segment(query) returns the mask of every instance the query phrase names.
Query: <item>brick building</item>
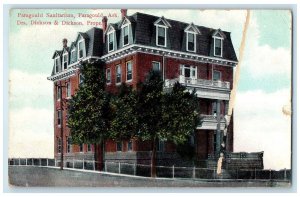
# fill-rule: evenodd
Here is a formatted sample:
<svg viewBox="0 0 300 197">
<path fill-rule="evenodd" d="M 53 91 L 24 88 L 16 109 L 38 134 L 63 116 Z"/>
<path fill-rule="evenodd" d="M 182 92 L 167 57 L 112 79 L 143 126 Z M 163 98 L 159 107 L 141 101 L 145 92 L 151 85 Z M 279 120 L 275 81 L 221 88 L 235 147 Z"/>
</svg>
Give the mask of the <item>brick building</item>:
<svg viewBox="0 0 300 197">
<path fill-rule="evenodd" d="M 135 87 L 138 82 L 143 82 L 151 69 L 158 70 L 162 73 L 166 89 L 171 87 L 177 80 L 191 90 L 195 88 L 199 99 L 201 114 L 201 122 L 198 126 L 194 136 L 190 140 L 194 146 L 197 160 L 200 166 L 207 165 L 206 161 L 215 155 L 217 146 L 221 146 L 217 141 L 216 130 L 224 131 L 225 127 L 225 119 L 228 109 L 228 104 L 232 87 L 234 67 L 237 63 L 237 58 L 234 50 L 229 32 L 196 25 L 192 23 L 187 23 L 141 13 L 136 13 L 128 17 L 125 10 L 121 10 L 122 16 L 118 23 L 108 23 L 106 16 L 102 20 L 102 28 L 93 28 L 85 32 L 79 32 L 75 41 L 68 45 L 67 40 L 63 40 L 63 48 L 54 52 L 53 58 L 54 64 L 52 74 L 48 79 L 54 82 L 53 90 L 54 102 L 54 140 L 55 158 L 59 159 L 61 151 L 61 140 L 63 140 L 64 158 L 94 159 L 93 155 L 94 149 L 93 145 L 86 144 L 78 145 L 71 145 L 71 137 L 66 122 L 67 111 L 61 109 L 61 98 L 70 98 L 76 91 L 83 80 L 79 70 L 79 63 L 84 62 L 103 62 L 107 80 L 107 91 L 114 92 L 122 82 Z M 151 152 L 150 142 L 130 140 L 118 142 L 109 139 L 105 143 L 105 161 L 121 161 L 143 163 L 149 163 Z M 182 160 L 176 152 L 176 147 L 172 143 L 160 141 L 158 148 L 158 163 L 169 165 L 176 162 L 179 166 Z M 233 115 L 227 129 L 226 150 L 232 153 L 233 149 Z M 63 126 L 63 139 L 60 138 L 61 126 Z M 61 91 L 57 84 L 65 84 Z M 218 125 L 217 119 L 221 120 Z"/>
</svg>

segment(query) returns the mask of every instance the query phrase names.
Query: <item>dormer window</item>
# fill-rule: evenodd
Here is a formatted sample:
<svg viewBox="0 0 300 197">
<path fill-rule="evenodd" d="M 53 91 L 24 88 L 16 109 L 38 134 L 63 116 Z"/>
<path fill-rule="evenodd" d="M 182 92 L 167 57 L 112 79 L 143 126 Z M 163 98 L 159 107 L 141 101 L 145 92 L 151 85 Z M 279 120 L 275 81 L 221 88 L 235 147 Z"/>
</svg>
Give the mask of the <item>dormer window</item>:
<svg viewBox="0 0 300 197">
<path fill-rule="evenodd" d="M 78 59 L 82 59 L 84 56 L 84 40 L 80 40 L 78 43 Z"/>
<path fill-rule="evenodd" d="M 215 31 L 212 36 L 213 40 L 213 52 L 214 56 L 221 57 L 223 56 L 223 41 L 226 36 L 225 35 L 220 29 L 219 29 Z"/>
<path fill-rule="evenodd" d="M 187 32 L 187 44 L 186 48 L 187 46 L 187 51 L 194 52 L 196 51 L 196 34 L 194 33 Z"/>
<path fill-rule="evenodd" d="M 61 72 L 60 71 L 60 58 L 61 57 L 57 56 L 54 61 L 55 65 L 55 73 Z"/>
<path fill-rule="evenodd" d="M 154 22 L 154 24 L 156 27 L 156 45 L 159 46 L 166 47 L 167 45 L 167 28 L 171 27 L 170 23 L 163 17 L 160 18 Z"/>
<path fill-rule="evenodd" d="M 68 53 L 67 52 L 63 54 L 63 69 L 66 70 L 68 65 Z"/>
<path fill-rule="evenodd" d="M 223 43 L 221 38 L 219 38 L 215 37 L 214 40 L 214 56 L 217 56 L 222 57 L 222 53 Z"/>
<path fill-rule="evenodd" d="M 191 52 L 196 52 L 196 42 L 197 34 L 201 35 L 201 33 L 197 27 L 192 23 L 186 27 L 184 31 L 185 31 L 186 35 L 186 51 Z"/>
<path fill-rule="evenodd" d="M 158 26 L 157 25 L 156 32 L 156 44 L 157 46 L 161 46 L 166 47 L 166 27 Z"/>
<path fill-rule="evenodd" d="M 114 51 L 114 44 L 115 46 L 114 39 L 114 32 L 115 34 L 114 30 L 113 32 L 108 33 L 107 40 L 108 38 L 108 43 L 107 41 L 108 45 L 108 52 Z"/>
<path fill-rule="evenodd" d="M 71 52 L 71 61 L 72 63 L 76 62 L 76 51 L 74 47 Z"/>
<path fill-rule="evenodd" d="M 126 26 L 122 28 L 123 32 L 123 46 L 125 46 L 129 44 L 129 25 Z"/>
</svg>

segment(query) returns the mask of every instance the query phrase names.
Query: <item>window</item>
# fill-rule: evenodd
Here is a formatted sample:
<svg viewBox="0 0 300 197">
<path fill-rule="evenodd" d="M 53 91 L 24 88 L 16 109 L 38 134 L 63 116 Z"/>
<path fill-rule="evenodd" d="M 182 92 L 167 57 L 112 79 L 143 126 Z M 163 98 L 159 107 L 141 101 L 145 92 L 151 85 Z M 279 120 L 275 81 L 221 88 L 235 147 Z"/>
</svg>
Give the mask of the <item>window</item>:
<svg viewBox="0 0 300 197">
<path fill-rule="evenodd" d="M 123 46 L 125 46 L 129 44 L 129 25 L 125 26 L 122 28 L 123 32 Z"/>
<path fill-rule="evenodd" d="M 116 81 L 117 85 L 119 83 L 121 83 L 121 65 L 117 65 L 116 68 Z"/>
<path fill-rule="evenodd" d="M 61 153 L 61 138 L 57 138 L 57 153 Z"/>
<path fill-rule="evenodd" d="M 115 50 L 114 49 L 114 32 L 112 32 L 108 34 L 108 52 Z"/>
<path fill-rule="evenodd" d="M 214 151 L 216 151 L 216 144 L 217 146 L 216 139 L 217 141 L 216 131 L 214 131 L 214 136 L 213 143 Z"/>
<path fill-rule="evenodd" d="M 152 70 L 155 71 L 160 71 L 160 62 L 157 62 L 153 61 L 152 64 Z"/>
<path fill-rule="evenodd" d="M 213 81 L 221 81 L 221 72 L 219 71 L 213 71 Z"/>
<path fill-rule="evenodd" d="M 67 137 L 67 141 L 66 139 L 67 143 L 67 153 L 70 153 L 71 152 L 72 144 L 71 146 L 72 141 L 71 143 L 71 137 Z"/>
<path fill-rule="evenodd" d="M 80 40 L 82 41 L 79 41 L 78 46 L 78 59 L 79 59 L 83 58 L 84 54 L 84 40 Z"/>
<path fill-rule="evenodd" d="M 56 73 L 60 71 L 60 59 L 61 58 L 57 57 L 55 59 L 55 71 Z"/>
<path fill-rule="evenodd" d="M 164 150 L 164 141 L 158 140 L 157 143 L 156 148 L 157 146 L 157 151 L 163 152 Z"/>
<path fill-rule="evenodd" d="M 72 63 L 76 62 L 76 54 L 75 47 L 71 52 L 71 59 Z"/>
<path fill-rule="evenodd" d="M 127 81 L 131 81 L 132 79 L 132 62 L 130 61 L 128 62 L 126 62 L 126 79 Z"/>
<path fill-rule="evenodd" d="M 80 152 L 84 152 L 84 144 L 80 144 L 79 146 L 79 150 Z"/>
<path fill-rule="evenodd" d="M 180 75 L 181 75 L 187 78 L 195 78 L 196 80 L 197 76 L 197 68 L 196 66 L 180 65 Z"/>
<path fill-rule="evenodd" d="M 63 56 L 63 69 L 66 70 L 68 65 L 68 53 L 65 53 Z"/>
<path fill-rule="evenodd" d="M 129 141 L 128 144 L 128 151 L 132 151 L 132 141 Z"/>
<path fill-rule="evenodd" d="M 196 44 L 196 34 L 194 33 L 187 32 L 187 51 L 195 52 L 196 51 L 196 47 L 194 46 L 196 46 L 195 42 Z"/>
<path fill-rule="evenodd" d="M 79 74 L 79 85 L 82 85 L 84 81 L 84 78 L 82 74 Z"/>
<path fill-rule="evenodd" d="M 166 47 L 166 27 L 157 26 L 156 29 L 156 44 L 157 46 L 161 46 Z"/>
<path fill-rule="evenodd" d="M 61 98 L 61 87 L 59 86 L 57 86 L 57 90 L 56 97 L 57 95 L 57 100 L 60 100 Z"/>
<path fill-rule="evenodd" d="M 87 146 L 87 151 L 90 152 L 92 151 L 92 146 L 93 145 L 89 144 Z"/>
<path fill-rule="evenodd" d="M 217 56 L 223 57 L 222 56 L 222 44 L 223 46 L 222 39 L 220 38 L 214 37 L 214 55 Z"/>
<path fill-rule="evenodd" d="M 111 83 L 111 72 L 110 68 L 107 68 L 106 71 L 106 83 L 109 84 Z"/>
<path fill-rule="evenodd" d="M 58 110 L 57 113 L 57 125 L 60 126 L 62 122 L 62 114 L 61 110 Z"/>
<path fill-rule="evenodd" d="M 67 95 L 66 94 L 67 98 L 69 98 L 71 97 L 71 84 L 72 83 L 68 82 L 66 87 L 66 91 Z"/>
<path fill-rule="evenodd" d="M 116 143 L 116 147 L 117 145 L 116 149 L 117 147 L 117 151 L 122 151 L 122 141 L 121 143 L 120 141 Z"/>
</svg>

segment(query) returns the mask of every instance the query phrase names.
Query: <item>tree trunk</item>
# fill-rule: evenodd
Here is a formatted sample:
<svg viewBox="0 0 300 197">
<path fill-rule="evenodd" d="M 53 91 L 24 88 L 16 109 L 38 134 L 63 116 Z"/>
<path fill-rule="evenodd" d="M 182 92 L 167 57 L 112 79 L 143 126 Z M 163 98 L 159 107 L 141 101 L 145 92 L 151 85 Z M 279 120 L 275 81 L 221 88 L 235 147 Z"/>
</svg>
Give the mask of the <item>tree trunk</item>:
<svg viewBox="0 0 300 197">
<path fill-rule="evenodd" d="M 95 166 L 95 170 L 99 171 L 103 171 L 104 163 L 104 153 L 103 144 L 103 140 L 101 140 L 100 144 L 94 144 L 94 153 L 95 163 L 96 161 Z"/>
<path fill-rule="evenodd" d="M 155 138 L 152 142 L 152 148 L 151 163 L 151 177 L 156 177 L 156 140 Z"/>
</svg>

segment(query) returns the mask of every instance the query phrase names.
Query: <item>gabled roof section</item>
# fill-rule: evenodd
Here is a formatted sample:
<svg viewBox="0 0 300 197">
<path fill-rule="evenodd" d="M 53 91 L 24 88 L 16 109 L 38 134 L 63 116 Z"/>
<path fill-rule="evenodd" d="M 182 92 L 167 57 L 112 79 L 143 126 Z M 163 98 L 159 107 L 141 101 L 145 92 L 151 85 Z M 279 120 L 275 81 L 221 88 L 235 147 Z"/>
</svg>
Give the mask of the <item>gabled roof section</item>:
<svg viewBox="0 0 300 197">
<path fill-rule="evenodd" d="M 70 46 L 70 49 L 68 50 L 71 50 L 76 47 L 75 42 L 72 42 Z"/>
<path fill-rule="evenodd" d="M 159 25 L 168 27 L 172 27 L 168 21 L 163 17 L 165 16 L 162 16 L 162 17 L 155 21 L 154 24 L 155 25 Z"/>
<path fill-rule="evenodd" d="M 117 25 L 116 24 L 112 24 L 110 23 L 106 29 L 104 33 L 105 34 L 109 33 L 107 32 L 116 31 L 117 29 Z"/>
<path fill-rule="evenodd" d="M 63 55 L 66 51 L 69 52 L 70 51 L 70 47 L 65 47 L 67 48 L 63 48 L 62 53 Z"/>
<path fill-rule="evenodd" d="M 202 34 L 201 33 L 197 27 L 192 23 L 190 25 L 189 23 L 189 27 L 188 25 L 184 30 L 186 32 L 193 32 L 198 34 Z"/>
<path fill-rule="evenodd" d="M 86 40 L 90 38 L 89 37 L 86 33 L 80 32 L 79 31 L 76 39 L 75 41 L 76 45 L 78 41 L 80 37 L 81 37 Z"/>
<path fill-rule="evenodd" d="M 212 35 L 212 37 L 216 37 L 224 39 L 226 38 L 226 35 L 221 31 L 223 30 L 219 29 L 215 31 Z"/>
<path fill-rule="evenodd" d="M 120 22 L 122 23 L 120 23 L 118 28 L 122 28 L 120 27 L 124 26 L 128 24 L 131 24 L 131 22 L 126 16 L 124 17 L 123 17 L 122 21 Z"/>
<path fill-rule="evenodd" d="M 53 53 L 52 59 L 53 59 L 58 56 L 61 56 L 62 52 L 61 50 L 55 50 L 54 55 Z"/>
</svg>

